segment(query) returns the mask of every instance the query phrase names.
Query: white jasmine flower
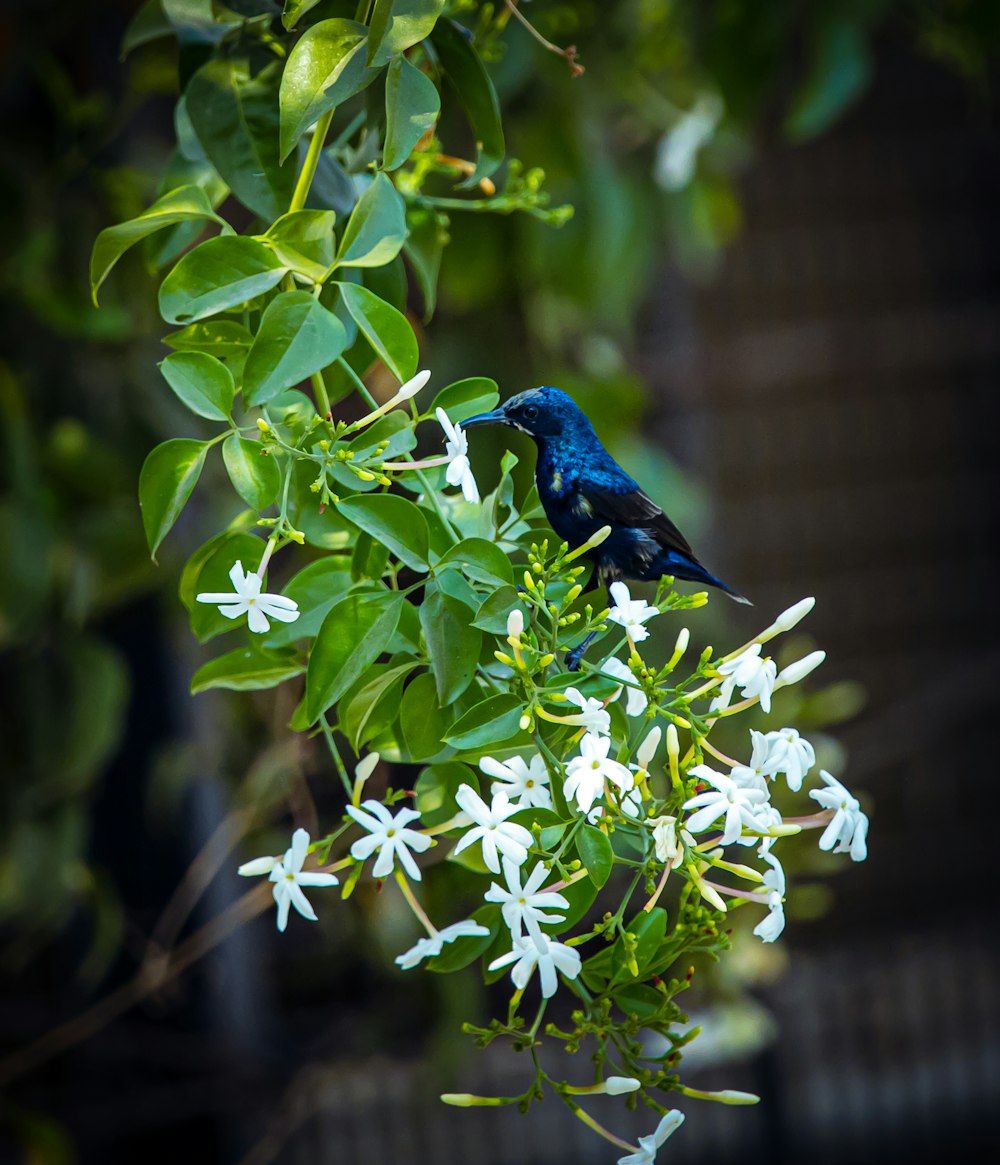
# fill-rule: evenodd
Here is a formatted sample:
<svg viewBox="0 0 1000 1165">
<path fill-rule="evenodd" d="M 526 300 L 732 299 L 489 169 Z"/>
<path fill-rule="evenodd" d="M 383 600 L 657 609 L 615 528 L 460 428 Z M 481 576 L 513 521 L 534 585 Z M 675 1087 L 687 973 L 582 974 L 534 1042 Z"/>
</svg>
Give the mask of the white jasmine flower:
<svg viewBox="0 0 1000 1165">
<path fill-rule="evenodd" d="M 445 433 L 446 439 L 446 453 L 450 460 L 446 474 L 448 484 L 461 487 L 465 499 L 470 502 L 477 502 L 481 499 L 468 457 L 468 439 L 458 423 L 453 424 L 443 409 L 439 407 L 435 410 L 437 418 Z"/>
<path fill-rule="evenodd" d="M 300 828 L 293 833 L 291 846 L 282 857 L 262 857 L 243 864 L 238 869 L 238 873 L 243 876 L 269 875 L 269 880 L 274 883 L 272 892 L 277 908 L 277 927 L 282 933 L 286 929 L 290 907 L 294 906 L 297 912 L 308 920 L 314 921 L 318 918 L 300 887 L 307 886 L 321 887 L 337 885 L 339 880 L 334 874 L 316 871 L 303 872 L 302 867 L 308 852 L 310 837 L 307 831 Z"/>
<path fill-rule="evenodd" d="M 660 613 L 657 607 L 649 605 L 645 600 L 640 599 L 632 600 L 628 586 L 624 582 L 618 581 L 611 584 L 610 591 L 615 605 L 611 608 L 608 619 L 624 628 L 633 643 L 641 642 L 649 636 L 649 630 L 643 625 L 649 620 Z"/>
<path fill-rule="evenodd" d="M 196 602 L 218 605 L 221 614 L 228 619 L 235 619 L 246 613 L 250 632 L 264 633 L 270 630 L 269 618 L 286 623 L 294 622 L 300 616 L 296 601 L 280 595 L 261 592 L 262 578 L 256 573 L 244 573 L 241 561 L 236 561 L 229 574 L 235 593 L 218 592 L 204 592 L 196 595 Z"/>
<path fill-rule="evenodd" d="M 412 880 L 421 881 L 421 873 L 410 851 L 425 852 L 433 842 L 430 836 L 405 827 L 410 823 L 419 819 L 420 813 L 410 808 L 401 808 L 394 816 L 388 807 L 372 799 L 364 801 L 360 808 L 350 805 L 345 809 L 349 816 L 368 831 L 368 835 L 355 841 L 350 850 L 351 856 L 360 861 L 367 859 L 378 848 L 379 855 L 372 869 L 372 877 L 385 878 L 392 872 L 396 858 Z"/>
<path fill-rule="evenodd" d="M 528 829 L 507 819 L 519 810 L 519 806 L 511 804 L 502 790 L 492 795 L 492 803 L 489 807 L 469 785 L 463 783 L 456 792 L 456 802 L 474 822 L 474 826 L 461 838 L 453 851 L 456 855 L 477 841 L 481 842 L 483 859 L 488 869 L 494 873 L 500 873 L 500 854 L 518 866 L 524 863 L 534 839 Z"/>
<path fill-rule="evenodd" d="M 539 970 L 542 995 L 549 999 L 558 987 L 557 970 L 570 979 L 575 979 L 580 972 L 582 959 L 577 949 L 541 935 L 541 945 L 535 940 L 529 941 L 525 939 L 515 940 L 512 951 L 490 962 L 488 969 L 493 971 L 514 963 L 511 977 L 514 984 L 520 991 L 525 988 L 536 966 Z"/>
<path fill-rule="evenodd" d="M 786 887 L 784 871 L 778 859 L 771 852 L 766 852 L 762 855 L 772 868 L 763 874 L 762 886 L 768 893 L 768 902 L 769 914 L 754 929 L 753 933 L 765 942 L 774 942 L 784 930 L 785 920 L 783 906 L 783 899 Z"/>
<path fill-rule="evenodd" d="M 819 846 L 824 852 L 832 849 L 834 853 L 849 852 L 853 861 L 863 861 L 867 856 L 866 840 L 869 824 L 867 816 L 861 811 L 860 804 L 838 780 L 825 770 L 820 770 L 820 776 L 828 787 L 824 789 L 812 789 L 809 795 L 824 808 L 835 810 L 835 814 L 820 839 Z"/>
<path fill-rule="evenodd" d="M 636 682 L 635 677 L 626 664 L 617 658 L 611 658 L 602 665 L 601 673 L 618 680 L 625 680 L 632 684 Z M 630 717 L 641 715 L 646 709 L 648 705 L 648 699 L 644 692 L 634 687 L 627 687 L 627 696 L 626 715 Z M 620 684 L 612 699 L 617 700 L 621 695 L 623 688 Z"/>
<path fill-rule="evenodd" d="M 752 755 L 748 765 L 736 765 L 731 769 L 730 776 L 739 785 L 744 788 L 755 788 L 768 792 L 767 778 L 771 775 L 768 764 L 771 753 L 771 746 L 765 734 L 750 729 L 752 745 Z"/>
<path fill-rule="evenodd" d="M 549 775 L 543 757 L 537 753 L 527 764 L 522 757 L 514 756 L 503 762 L 488 756 L 481 757 L 479 766 L 482 771 L 495 779 L 490 790 L 492 796 L 504 791 L 512 804 L 520 808 L 528 806 L 550 808 L 552 803 L 549 788 Z"/>
<path fill-rule="evenodd" d="M 591 697 L 586 697 L 574 687 L 568 687 L 564 694 L 567 700 L 582 710 L 579 714 L 572 714 L 563 718 L 565 723 L 585 726 L 590 732 L 605 734 L 610 730 L 610 715 L 601 701 Z"/>
<path fill-rule="evenodd" d="M 784 728 L 765 735 L 751 731 L 752 738 L 763 737 L 768 749 L 765 765 L 765 771 L 772 775 L 784 774 L 790 791 L 796 792 L 801 789 L 804 778 L 815 763 L 815 750 L 809 741 L 801 737 L 795 728 Z M 756 753 L 757 743 L 755 738 L 754 747 Z"/>
<path fill-rule="evenodd" d="M 614 1076 L 608 1076 L 604 1082 L 606 1095 L 620 1095 L 630 1093 L 636 1091 L 641 1087 L 641 1083 L 638 1079 L 630 1077 Z"/>
<path fill-rule="evenodd" d="M 710 704 L 710 711 L 719 711 L 728 707 L 735 687 L 740 686 L 743 699 L 759 697 L 761 709 L 766 713 L 770 713 L 771 697 L 777 677 L 777 666 L 771 657 L 761 658 L 761 644 L 755 643 L 735 657 L 718 665 L 717 671 L 724 677 L 718 696 Z"/>
<path fill-rule="evenodd" d="M 580 744 L 581 753 L 567 764 L 564 794 L 568 801 L 575 796 L 579 810 L 584 813 L 589 812 L 595 800 L 603 794 L 605 780 L 615 784 L 622 792 L 627 792 L 634 787 L 634 776 L 625 765 L 607 757 L 612 741 L 607 737 L 601 737 L 588 731 L 582 738 Z"/>
<path fill-rule="evenodd" d="M 784 824 L 781 813 L 772 804 L 766 803 L 756 813 L 756 828 L 762 836 L 756 836 L 752 834 L 742 835 L 736 839 L 738 844 L 749 846 L 759 843 L 758 853 L 761 857 L 766 854 L 777 839 L 777 835 L 772 835 L 769 831 Z"/>
<path fill-rule="evenodd" d="M 520 868 L 504 859 L 503 867 L 506 889 L 494 882 L 484 896 L 485 900 L 501 904 L 501 913 L 514 942 L 529 936 L 541 950 L 544 938 L 538 923 L 553 923 L 565 921 L 565 915 L 544 913 L 547 908 L 567 909 L 570 902 L 561 894 L 554 891 L 545 891 L 540 889 L 549 872 L 541 861 L 536 865 L 522 886 Z"/>
<path fill-rule="evenodd" d="M 824 662 L 826 657 L 826 651 L 817 650 L 784 668 L 777 678 L 776 686 L 786 686 L 801 681 Z"/>
<path fill-rule="evenodd" d="M 657 750 L 662 734 L 660 726 L 654 726 L 639 745 L 636 751 L 637 768 L 643 772 L 647 772 Z"/>
<path fill-rule="evenodd" d="M 677 817 L 664 815 L 654 818 L 650 818 L 648 823 L 653 827 L 653 836 L 656 859 L 674 869 L 683 862 L 683 847 L 678 840 L 676 825 Z"/>
<path fill-rule="evenodd" d="M 744 824 L 762 833 L 758 814 L 767 801 L 767 792 L 756 788 L 743 788 L 732 778 L 714 771 L 703 763 L 690 770 L 689 774 L 709 783 L 713 789 L 697 794 L 682 805 L 685 810 L 696 810 L 685 822 L 686 829 L 692 833 L 703 832 L 724 815 L 725 825 L 721 841 L 723 845 L 731 844 L 739 838 Z"/>
<path fill-rule="evenodd" d="M 487 936 L 490 932 L 488 928 L 477 923 L 471 919 L 466 919 L 437 931 L 431 936 L 420 939 L 414 946 L 395 959 L 396 964 L 405 970 L 411 969 L 424 960 L 440 954 L 444 945 L 462 937 Z"/>
<path fill-rule="evenodd" d="M 671 1110 L 662 1118 L 653 1134 L 639 1138 L 639 1151 L 619 1158 L 618 1165 L 655 1165 L 656 1152 L 684 1121 L 684 1114 L 677 1110 Z"/>
</svg>

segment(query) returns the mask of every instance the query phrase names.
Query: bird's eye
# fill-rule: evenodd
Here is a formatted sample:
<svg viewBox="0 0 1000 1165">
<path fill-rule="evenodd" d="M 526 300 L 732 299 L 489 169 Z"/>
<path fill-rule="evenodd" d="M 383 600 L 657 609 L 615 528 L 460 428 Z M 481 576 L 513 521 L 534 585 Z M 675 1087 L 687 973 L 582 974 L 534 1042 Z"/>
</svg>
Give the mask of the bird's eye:
<svg viewBox="0 0 1000 1165">
<path fill-rule="evenodd" d="M 525 405 L 522 411 L 522 414 L 526 420 L 532 420 L 536 418 L 538 414 L 538 408 L 534 405 Z"/>
</svg>

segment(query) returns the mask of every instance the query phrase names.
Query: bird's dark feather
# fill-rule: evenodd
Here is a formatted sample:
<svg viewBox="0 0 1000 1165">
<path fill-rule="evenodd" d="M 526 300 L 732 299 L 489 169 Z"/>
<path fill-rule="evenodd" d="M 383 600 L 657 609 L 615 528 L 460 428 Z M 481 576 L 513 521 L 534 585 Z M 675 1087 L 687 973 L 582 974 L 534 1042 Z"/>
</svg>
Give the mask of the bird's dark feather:
<svg viewBox="0 0 1000 1165">
<path fill-rule="evenodd" d="M 591 507 L 599 525 L 626 526 L 644 530 L 665 549 L 674 550 L 694 558 L 693 550 L 683 535 L 667 515 L 645 492 L 638 488 L 625 492 L 602 487 L 582 476 L 580 483 L 581 492 Z"/>
</svg>

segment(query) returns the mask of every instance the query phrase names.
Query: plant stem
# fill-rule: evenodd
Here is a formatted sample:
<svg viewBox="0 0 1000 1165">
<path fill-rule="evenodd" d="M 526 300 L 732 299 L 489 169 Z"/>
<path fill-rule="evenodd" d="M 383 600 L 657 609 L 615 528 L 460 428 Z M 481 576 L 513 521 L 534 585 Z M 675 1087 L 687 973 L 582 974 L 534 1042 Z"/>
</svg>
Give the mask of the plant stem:
<svg viewBox="0 0 1000 1165">
<path fill-rule="evenodd" d="M 331 406 L 321 371 L 312 374 L 310 378 L 312 383 L 318 409 L 321 416 L 327 420 L 331 420 Z"/>
<path fill-rule="evenodd" d="M 398 869 L 394 871 L 395 879 L 403 895 L 414 914 L 427 931 L 430 937 L 434 937 L 438 932 L 431 922 L 427 915 L 413 893 L 404 873 Z"/>
<path fill-rule="evenodd" d="M 318 164 L 321 153 L 334 113 L 332 109 L 322 115 L 317 122 L 302 168 L 297 180 L 289 207 L 289 213 L 300 210 L 304 207 Z"/>
</svg>

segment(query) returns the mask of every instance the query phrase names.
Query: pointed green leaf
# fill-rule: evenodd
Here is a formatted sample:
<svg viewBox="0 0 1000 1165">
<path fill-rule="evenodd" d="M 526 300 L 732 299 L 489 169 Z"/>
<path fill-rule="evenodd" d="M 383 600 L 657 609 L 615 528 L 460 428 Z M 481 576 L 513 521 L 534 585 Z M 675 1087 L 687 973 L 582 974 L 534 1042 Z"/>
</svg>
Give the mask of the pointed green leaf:
<svg viewBox="0 0 1000 1165">
<path fill-rule="evenodd" d="M 497 694 L 477 704 L 458 720 L 447 733 L 446 740 L 456 748 L 466 750 L 485 748 L 510 739 L 519 731 L 519 723 L 523 708 L 519 698 L 510 694 Z"/>
<path fill-rule="evenodd" d="M 343 351 L 348 340 L 340 320 L 306 291 L 285 291 L 273 299 L 263 314 L 257 336 L 246 360 L 243 378 L 243 396 L 248 407 L 264 404 L 284 390 L 294 386 L 333 362 Z"/>
<path fill-rule="evenodd" d="M 440 113 L 441 103 L 437 87 L 428 76 L 401 56 L 397 56 L 389 66 L 386 79 L 386 130 L 383 154 L 383 168 L 388 171 L 394 170 L 406 162 L 415 146 L 427 131 L 433 129 Z"/>
<path fill-rule="evenodd" d="M 450 709 L 442 709 L 437 700 L 435 679 L 432 674 L 424 673 L 416 677 L 409 683 L 404 691 L 400 707 L 400 728 L 408 760 L 414 762 L 427 761 L 449 755 L 454 751 L 446 746 L 444 738 L 453 713 Z"/>
<path fill-rule="evenodd" d="M 159 546 L 176 521 L 199 479 L 204 464 L 208 446 L 207 442 L 181 438 L 169 440 L 155 447 L 145 459 L 139 478 L 139 502 L 148 545 L 154 561 Z"/>
<path fill-rule="evenodd" d="M 418 664 L 418 660 L 411 660 L 392 667 L 375 666 L 378 671 L 376 675 L 343 699 L 339 717 L 341 730 L 347 737 L 356 753 L 363 744 L 389 727 L 398 716 L 400 699 L 405 678 Z"/>
<path fill-rule="evenodd" d="M 200 351 L 216 357 L 221 360 L 243 360 L 253 343 L 253 334 L 239 322 L 228 320 L 213 320 L 195 324 L 164 336 L 162 343 L 178 351 Z"/>
<path fill-rule="evenodd" d="M 463 540 L 454 546 L 443 556 L 437 566 L 437 570 L 449 563 L 456 564 L 468 578 L 496 587 L 511 586 L 513 582 L 513 569 L 508 557 L 495 543 L 479 538 L 470 538 Z"/>
<path fill-rule="evenodd" d="M 354 267 L 380 267 L 392 261 L 401 249 L 406 237 L 405 204 L 386 174 L 379 173 L 357 203 L 347 223 L 337 252 L 336 265 Z"/>
<path fill-rule="evenodd" d="M 260 442 L 243 438 L 233 433 L 223 443 L 223 458 L 229 478 L 240 497 L 249 507 L 259 512 L 274 502 L 281 484 L 280 473 L 277 465 Z"/>
<path fill-rule="evenodd" d="M 207 241 L 183 256 L 165 278 L 159 293 L 159 306 L 162 317 L 169 323 L 189 323 L 243 304 L 276 286 L 288 270 L 265 244 L 247 237 L 218 237 Z"/>
<path fill-rule="evenodd" d="M 419 351 L 415 335 L 404 315 L 363 286 L 341 282 L 336 285 L 350 314 L 374 351 L 401 383 L 410 379 L 416 373 Z"/>
<path fill-rule="evenodd" d="M 475 48 L 455 22 L 447 19 L 438 22 L 431 37 L 445 74 L 466 114 L 475 137 L 478 157 L 476 169 L 461 186 L 468 189 L 497 170 L 504 157 L 505 145 L 497 95 L 490 78 Z"/>
<path fill-rule="evenodd" d="M 438 278 L 444 249 L 449 240 L 448 230 L 449 222 L 447 215 L 428 207 L 411 206 L 407 210 L 408 235 L 403 251 L 416 277 L 424 302 L 424 318 L 428 320 L 435 310 Z"/>
<path fill-rule="evenodd" d="M 499 402 L 499 393 L 496 381 L 483 377 L 472 377 L 454 383 L 443 388 L 438 392 L 424 415 L 428 417 L 435 417 L 437 408 L 442 408 L 453 422 L 461 422 L 479 413 L 492 410 Z"/>
<path fill-rule="evenodd" d="M 293 29 L 298 20 L 318 4 L 321 0 L 284 0 L 283 9 L 281 19 L 283 27 L 287 30 Z"/>
<path fill-rule="evenodd" d="M 388 494 L 356 495 L 341 500 L 337 507 L 340 514 L 387 547 L 401 562 L 415 570 L 424 571 L 428 570 L 429 534 L 426 520 L 420 508 L 405 498 Z"/>
<path fill-rule="evenodd" d="M 315 636 L 329 610 L 351 586 L 352 580 L 346 557 L 328 556 L 310 564 L 295 575 L 282 592 L 298 604 L 300 616 L 294 623 L 274 625 L 263 641 L 269 647 L 290 644 L 301 638 L 310 638 Z"/>
<path fill-rule="evenodd" d="M 453 703 L 470 685 L 474 677 L 482 643 L 482 633 L 470 624 L 471 612 L 466 605 L 431 585 L 420 607 L 420 621 L 435 677 L 439 703 L 443 706 Z"/>
<path fill-rule="evenodd" d="M 595 826 L 583 825 L 576 837 L 577 850 L 590 878 L 597 887 L 601 887 L 608 881 L 614 862 L 614 854 L 607 834 Z"/>
<path fill-rule="evenodd" d="M 306 667 L 293 656 L 262 651 L 255 645 L 232 651 L 207 663 L 197 670 L 191 680 L 190 689 L 192 694 L 215 688 L 243 691 L 270 689 L 290 678 L 301 675 Z"/>
<path fill-rule="evenodd" d="M 198 351 L 184 351 L 170 354 L 159 365 L 161 372 L 176 395 L 195 414 L 210 420 L 227 422 L 231 414 L 235 391 L 235 386 L 232 375 L 223 363 L 213 356 Z"/>
<path fill-rule="evenodd" d="M 374 65 L 383 65 L 392 57 L 418 43 L 431 33 L 445 5 L 445 0 L 376 0 L 370 22 L 370 36 L 368 48 L 368 63 Z"/>
<path fill-rule="evenodd" d="M 284 214 L 266 232 L 266 238 L 290 245 L 304 258 L 326 269 L 332 264 L 334 256 L 336 214 L 333 210 L 305 209 Z"/>
<path fill-rule="evenodd" d="M 474 625 L 492 634 L 505 635 L 508 616 L 514 608 L 520 606 L 523 614 L 524 607 L 515 588 L 511 586 L 504 586 L 497 590 L 483 602 L 476 614 Z"/>
</svg>

